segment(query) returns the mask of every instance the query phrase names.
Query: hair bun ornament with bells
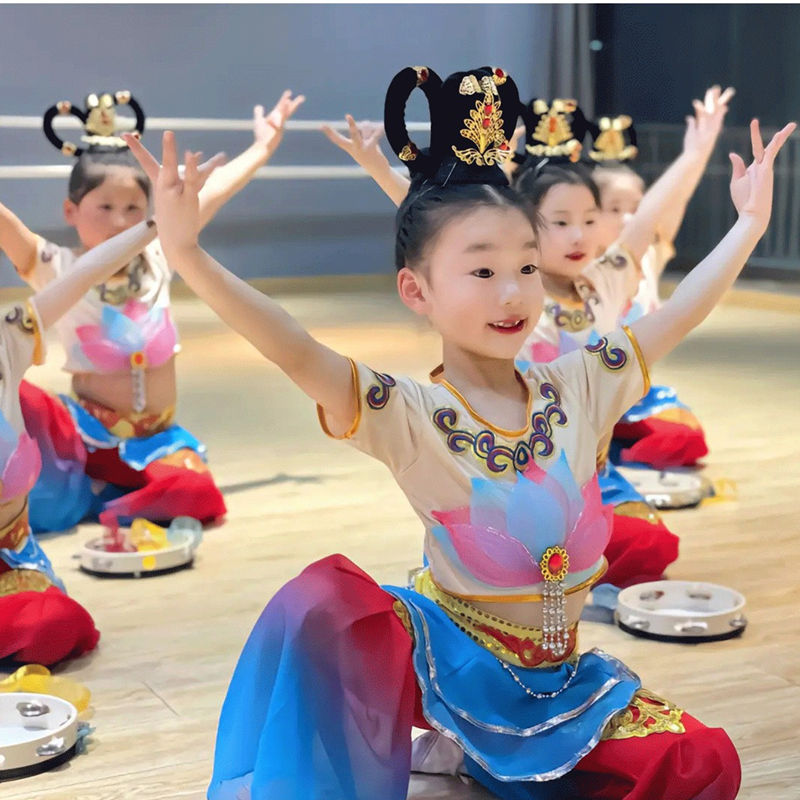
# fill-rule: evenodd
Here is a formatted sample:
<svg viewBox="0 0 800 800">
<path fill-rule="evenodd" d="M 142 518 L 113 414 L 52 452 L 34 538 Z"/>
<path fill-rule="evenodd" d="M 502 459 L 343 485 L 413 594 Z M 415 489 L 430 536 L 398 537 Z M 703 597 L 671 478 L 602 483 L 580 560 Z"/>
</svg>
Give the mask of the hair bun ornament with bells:
<svg viewBox="0 0 800 800">
<path fill-rule="evenodd" d="M 559 98 L 554 99 L 549 103 L 543 99 L 535 98 L 523 107 L 521 114 L 526 127 L 525 151 L 530 157 L 551 159 L 558 158 L 568 160 L 573 163 L 579 161 L 583 148 L 583 140 L 589 128 L 586 118 L 575 100 Z M 519 161 L 524 160 L 524 156 L 515 160 Z"/>
<path fill-rule="evenodd" d="M 632 160 L 638 155 L 637 140 L 636 134 L 631 117 L 626 115 L 614 117 L 603 117 L 590 126 L 594 144 L 588 153 L 592 160 L 599 163 L 610 161 L 623 162 Z"/>
<path fill-rule="evenodd" d="M 69 156 L 79 156 L 87 149 L 115 148 L 120 149 L 128 147 L 118 134 L 124 132 L 141 135 L 144 131 L 145 116 L 141 107 L 129 91 L 119 91 L 115 93 L 90 94 L 86 99 L 86 110 L 80 110 L 67 101 L 62 101 L 48 108 L 43 117 L 43 128 L 46 138 L 63 154 Z M 80 147 L 73 143 L 62 140 L 54 131 L 53 124 L 55 116 L 70 115 L 79 118 L 86 132 L 80 139 L 87 147 Z M 135 115 L 135 122 L 116 117 L 116 105 L 129 105 Z"/>
<path fill-rule="evenodd" d="M 429 67 L 408 67 L 396 74 L 387 90 L 384 112 L 384 127 L 389 144 L 414 177 L 419 175 L 437 184 L 458 183 L 481 183 L 506 185 L 508 180 L 500 167 L 512 154 L 509 144 L 520 111 L 517 86 L 502 68 L 485 66 L 477 69 L 451 74 L 444 81 Z M 405 110 L 408 99 L 415 88 L 420 88 L 427 98 L 431 122 L 430 146 L 420 149 L 409 137 L 405 121 Z"/>
</svg>

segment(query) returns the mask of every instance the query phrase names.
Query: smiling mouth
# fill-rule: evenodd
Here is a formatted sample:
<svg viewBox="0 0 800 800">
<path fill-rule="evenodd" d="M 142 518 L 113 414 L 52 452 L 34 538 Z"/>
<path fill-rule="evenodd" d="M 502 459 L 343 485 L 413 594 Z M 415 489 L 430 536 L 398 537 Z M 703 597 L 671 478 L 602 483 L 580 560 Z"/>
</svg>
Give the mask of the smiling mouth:
<svg viewBox="0 0 800 800">
<path fill-rule="evenodd" d="M 513 334 L 521 332 L 525 328 L 526 319 L 515 319 L 513 320 L 506 320 L 495 323 L 489 323 L 489 327 L 496 332 L 504 334 Z"/>
</svg>

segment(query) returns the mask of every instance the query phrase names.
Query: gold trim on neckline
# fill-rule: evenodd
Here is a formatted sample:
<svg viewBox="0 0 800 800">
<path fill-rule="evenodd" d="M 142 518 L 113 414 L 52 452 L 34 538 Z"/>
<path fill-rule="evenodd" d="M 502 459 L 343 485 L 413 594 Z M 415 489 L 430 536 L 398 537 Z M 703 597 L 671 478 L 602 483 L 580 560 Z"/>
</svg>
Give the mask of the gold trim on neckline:
<svg viewBox="0 0 800 800">
<path fill-rule="evenodd" d="M 442 377 L 443 365 L 442 363 L 429 373 L 429 378 L 432 383 L 441 385 L 449 391 L 463 406 L 474 420 L 480 424 L 486 426 L 489 430 L 506 438 L 513 439 L 524 436 L 530 429 L 531 424 L 533 397 L 530 388 L 521 373 L 515 369 L 515 374 L 519 383 L 523 385 L 527 393 L 526 416 L 526 424 L 524 428 L 517 430 L 508 430 L 495 425 L 486 419 L 477 412 L 459 390 L 448 381 Z"/>
</svg>

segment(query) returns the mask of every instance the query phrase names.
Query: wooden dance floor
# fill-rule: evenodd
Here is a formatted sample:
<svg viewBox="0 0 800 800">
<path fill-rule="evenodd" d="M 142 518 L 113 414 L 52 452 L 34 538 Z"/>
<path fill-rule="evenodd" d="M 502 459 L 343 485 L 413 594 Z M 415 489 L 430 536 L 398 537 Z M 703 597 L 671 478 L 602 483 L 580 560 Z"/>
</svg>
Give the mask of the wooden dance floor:
<svg viewBox="0 0 800 800">
<path fill-rule="evenodd" d="M 1 785 L 3 800 L 201 800 L 209 779 L 218 713 L 239 652 L 260 611 L 278 587 L 312 561 L 337 550 L 347 555 L 381 582 L 400 583 L 421 558 L 421 527 L 384 467 L 352 449 L 326 439 L 317 426 L 314 406 L 253 348 L 230 331 L 200 302 L 178 291 L 174 307 L 184 346 L 178 362 L 180 394 L 178 421 L 207 443 L 213 472 L 225 494 L 229 512 L 224 526 L 207 531 L 193 570 L 141 580 L 103 580 L 80 573 L 73 556 L 97 528 L 91 525 L 41 540 L 71 594 L 91 611 L 102 634 L 98 650 L 57 670 L 87 685 L 92 692 L 95 730 L 87 752 L 50 773 Z M 666 522 L 681 538 L 681 558 L 669 573 L 672 578 L 706 580 L 733 586 L 747 595 L 749 626 L 741 639 L 695 647 L 637 640 L 606 624 L 583 623 L 581 647 L 599 646 L 620 657 L 640 675 L 645 686 L 669 698 L 711 726 L 723 726 L 734 740 L 743 761 L 742 800 L 796 800 L 800 795 L 797 722 L 800 717 L 800 614 L 798 608 L 800 553 L 800 297 L 736 291 L 708 322 L 653 372 L 657 382 L 675 385 L 703 422 L 711 448 L 706 473 L 735 483 L 737 496 L 693 510 L 668 513 Z M 437 337 L 401 306 L 389 284 L 344 282 L 299 293 L 291 282 L 280 285 L 277 296 L 320 340 L 383 371 L 411 374 L 421 379 L 438 363 Z M 451 779 L 413 779 L 410 798 L 487 800 L 488 793 Z M 59 346 L 52 344 L 47 365 L 30 371 L 27 378 L 55 391 L 67 388 Z"/>
</svg>

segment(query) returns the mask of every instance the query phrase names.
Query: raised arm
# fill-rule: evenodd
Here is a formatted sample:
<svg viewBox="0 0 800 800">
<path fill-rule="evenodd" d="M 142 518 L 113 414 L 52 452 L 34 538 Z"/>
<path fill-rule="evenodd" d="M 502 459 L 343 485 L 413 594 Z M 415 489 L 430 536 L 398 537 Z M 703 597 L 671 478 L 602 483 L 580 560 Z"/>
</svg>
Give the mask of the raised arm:
<svg viewBox="0 0 800 800">
<path fill-rule="evenodd" d="M 0 202 L 0 247 L 8 257 L 18 274 L 24 279 L 35 265 L 36 259 L 37 237 L 13 212 Z"/>
<path fill-rule="evenodd" d="M 349 139 L 328 126 L 322 128 L 327 138 L 351 156 L 373 179 L 398 208 L 408 194 L 410 180 L 392 168 L 380 147 L 379 142 L 383 132 L 383 125 L 364 122 L 357 124 L 349 113 L 346 117 L 350 131 Z"/>
<path fill-rule="evenodd" d="M 154 220 L 147 220 L 128 229 L 86 252 L 78 258 L 70 271 L 62 275 L 32 296 L 31 301 L 35 306 L 42 324 L 46 330 L 76 303 L 95 285 L 104 281 L 128 263 L 157 236 Z"/>
<path fill-rule="evenodd" d="M 223 205 L 248 184 L 258 169 L 268 161 L 276 150 L 282 139 L 286 123 L 305 100 L 305 96 L 292 97 L 291 91 L 286 90 L 269 114 L 265 114 L 263 106 L 255 106 L 253 127 L 254 135 L 254 142 L 249 148 L 225 165 L 216 169 L 201 191 L 199 195 L 201 228 L 207 225 Z"/>
<path fill-rule="evenodd" d="M 754 248 L 768 227 L 772 205 L 774 159 L 797 125 L 791 123 L 778 132 L 764 149 L 757 119 L 751 125 L 753 161 L 747 168 L 739 155 L 730 154 L 732 165 L 731 196 L 739 216 L 732 228 L 710 254 L 685 277 L 661 308 L 633 323 L 631 327 L 638 340 L 645 362 L 649 365 L 666 355 L 679 344 L 686 335 L 706 318 L 737 278 Z"/>
<path fill-rule="evenodd" d="M 346 358 L 315 340 L 300 324 L 275 302 L 231 273 L 201 249 L 197 241 L 200 228 L 198 205 L 199 178 L 196 154 L 186 153 L 184 180 L 179 179 L 174 134 L 166 131 L 163 138 L 163 166 L 159 165 L 152 155 L 134 138 L 126 135 L 126 140 L 153 183 L 160 242 L 168 260 L 192 289 L 232 328 L 247 339 L 268 359 L 274 363 L 310 397 L 324 408 L 332 432 L 337 434 L 346 432 L 355 416 L 357 407 L 350 363 Z"/>
<path fill-rule="evenodd" d="M 722 127 L 729 101 L 735 92 L 730 88 L 721 93 L 720 87 L 716 86 L 706 91 L 705 102 L 694 101 L 695 117 L 687 117 L 687 129 L 682 152 L 645 194 L 636 212 L 625 226 L 617 242 L 623 246 L 639 261 L 654 240 L 657 232 L 668 242 L 673 239 L 689 201 L 707 165 Z"/>
</svg>

